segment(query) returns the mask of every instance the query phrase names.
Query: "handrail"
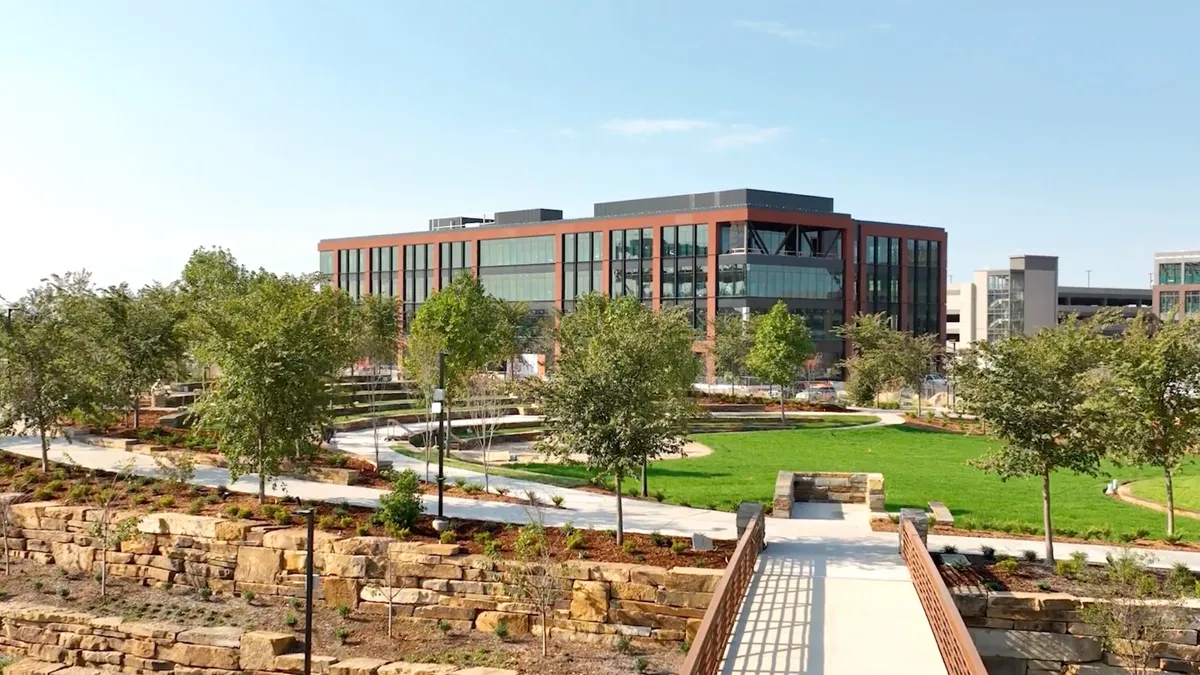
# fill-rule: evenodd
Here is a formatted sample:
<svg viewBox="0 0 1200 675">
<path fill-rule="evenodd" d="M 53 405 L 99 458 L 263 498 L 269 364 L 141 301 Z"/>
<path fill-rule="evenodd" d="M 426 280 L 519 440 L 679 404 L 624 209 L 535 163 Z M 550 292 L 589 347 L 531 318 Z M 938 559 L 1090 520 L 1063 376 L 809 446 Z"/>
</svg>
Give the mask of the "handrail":
<svg viewBox="0 0 1200 675">
<path fill-rule="evenodd" d="M 988 675 L 978 651 L 959 613 L 951 595 L 918 533 L 911 521 L 902 520 L 900 534 L 901 554 L 907 564 L 912 582 L 925 612 L 948 675 Z"/>
<path fill-rule="evenodd" d="M 685 660 L 677 672 L 681 675 L 715 675 L 721 663 L 734 624 L 740 611 L 743 599 L 755 570 L 758 557 L 763 547 L 765 532 L 765 521 L 763 509 L 759 509 L 738 543 L 726 571 L 715 588 L 713 596 Z"/>
</svg>

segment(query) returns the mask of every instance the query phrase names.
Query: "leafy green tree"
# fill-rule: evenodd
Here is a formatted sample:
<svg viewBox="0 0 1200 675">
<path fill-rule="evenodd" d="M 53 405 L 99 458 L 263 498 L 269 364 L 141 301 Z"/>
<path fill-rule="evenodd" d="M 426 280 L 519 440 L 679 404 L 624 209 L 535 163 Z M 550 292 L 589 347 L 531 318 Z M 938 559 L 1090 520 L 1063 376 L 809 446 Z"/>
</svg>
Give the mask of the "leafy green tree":
<svg viewBox="0 0 1200 675">
<path fill-rule="evenodd" d="M 701 366 L 692 351 L 694 333 L 687 318 L 678 309 L 653 313 L 632 297 L 609 299 L 592 293 L 577 300 L 574 312 L 562 318 L 558 333 L 561 354 L 548 380 L 536 388 L 545 418 L 547 440 L 541 446 L 544 451 L 564 458 L 575 452 L 586 452 L 589 467 L 615 477 L 618 543 L 623 542 L 622 480 L 652 459 L 666 453 L 680 451 L 688 431 L 688 422 L 697 408 L 689 393 Z"/>
<path fill-rule="evenodd" d="M 7 307 L 0 319 L 4 321 L 0 336 L 0 429 L 11 434 L 37 433 L 41 446 L 42 472 L 48 471 L 48 445 L 74 413 L 90 413 L 98 410 L 104 398 L 100 364 L 104 362 L 97 340 L 99 318 L 94 310 L 94 294 L 87 273 L 69 273 L 61 277 L 56 275 Z"/>
<path fill-rule="evenodd" d="M 884 352 L 890 359 L 890 369 L 896 381 L 912 389 L 916 394 L 917 415 L 921 415 L 922 396 L 925 378 L 932 368 L 934 360 L 940 351 L 940 346 L 933 335 L 915 336 L 908 332 L 892 331 L 887 343 L 888 347 Z"/>
<path fill-rule="evenodd" d="M 1200 449 L 1200 364 L 1200 321 L 1192 317 L 1180 322 L 1172 317 L 1160 324 L 1147 315 L 1140 315 L 1127 324 L 1122 338 L 1115 341 L 1107 369 L 1109 377 L 1098 380 L 1091 403 L 1107 417 L 1102 427 L 1108 444 L 1120 458 L 1135 464 L 1158 467 L 1164 474 L 1167 503 L 1167 534 L 1175 534 L 1173 475 L 1190 456 Z"/>
<path fill-rule="evenodd" d="M 712 351 L 716 371 L 729 380 L 731 394 L 735 392 L 735 380 L 745 374 L 747 360 L 754 344 L 754 323 L 745 319 L 738 313 L 718 313 L 713 322 L 715 335 Z"/>
<path fill-rule="evenodd" d="M 848 373 L 847 390 L 852 400 L 859 405 L 869 405 L 877 402 L 879 392 L 896 378 L 892 360 L 896 332 L 892 329 L 890 320 L 886 313 L 858 314 L 834 331 L 851 342 L 851 355 L 842 362 Z"/>
<path fill-rule="evenodd" d="M 781 301 L 775 304 L 769 312 L 757 319 L 754 334 L 754 342 L 745 364 L 758 379 L 780 386 L 780 407 L 781 423 L 786 423 L 786 413 L 785 388 L 794 382 L 800 370 L 816 350 L 807 325 L 803 319 L 789 313 L 786 304 Z"/>
<path fill-rule="evenodd" d="M 339 371 L 353 362 L 354 332 L 351 302 L 347 296 L 309 276 L 279 276 L 261 271 L 246 276 L 237 295 L 217 298 L 210 310 L 202 314 L 205 324 L 203 350 L 220 369 L 222 375 L 204 390 L 196 406 L 201 425 L 214 433 L 234 479 L 249 472 L 259 475 L 259 501 L 265 501 L 266 483 L 280 474 L 282 460 L 321 440 L 321 433 L 331 415 L 331 385 Z"/>
<path fill-rule="evenodd" d="M 206 348 L 213 343 L 211 339 L 214 329 L 225 326 L 226 318 L 221 314 L 226 303 L 244 292 L 251 278 L 250 272 L 227 250 L 220 248 L 210 249 L 200 248 L 195 250 L 184 267 L 179 283 L 180 303 L 186 315 L 185 330 L 191 337 L 189 347 L 195 361 L 201 368 L 202 381 L 207 379 L 208 367 L 214 363 L 214 357 L 206 352 Z"/>
<path fill-rule="evenodd" d="M 389 529 L 412 529 L 424 510 L 421 494 L 420 482 L 416 474 L 409 468 L 395 475 L 392 481 L 392 491 L 380 498 L 380 508 L 377 513 L 378 519 Z"/>
<path fill-rule="evenodd" d="M 378 418 L 376 411 L 380 381 L 380 368 L 393 365 L 396 361 L 399 345 L 400 310 L 396 299 L 374 294 L 363 297 L 357 308 L 357 355 L 370 363 L 372 371 L 369 393 L 370 397 L 369 405 L 376 464 L 379 460 L 379 447 Z"/>
<path fill-rule="evenodd" d="M 123 411 L 132 411 L 134 429 L 140 426 L 140 396 L 149 391 L 156 382 L 172 378 L 180 371 L 186 348 L 186 341 L 183 329 L 184 313 L 172 290 L 158 285 L 148 286 L 134 294 L 125 283 L 99 291 L 97 302 L 102 322 L 99 333 L 101 344 L 107 355 L 105 376 L 113 392 L 115 407 Z"/>
<path fill-rule="evenodd" d="M 1108 345 L 1102 329 L 1109 323 L 1104 312 L 1086 323 L 1073 318 L 1057 326 L 1046 328 L 1032 336 L 1018 335 L 995 342 L 979 342 L 955 362 L 959 393 L 966 408 L 986 422 L 990 433 L 1003 443 L 973 464 L 980 469 L 998 474 L 1001 478 L 1040 477 L 1042 482 L 1043 527 L 1047 562 L 1054 563 L 1051 509 L 1051 475 L 1059 469 L 1092 475 L 1097 473 L 1106 448 L 1100 440 L 1103 416 L 1086 405 L 1090 383 L 1103 364 Z"/>
</svg>

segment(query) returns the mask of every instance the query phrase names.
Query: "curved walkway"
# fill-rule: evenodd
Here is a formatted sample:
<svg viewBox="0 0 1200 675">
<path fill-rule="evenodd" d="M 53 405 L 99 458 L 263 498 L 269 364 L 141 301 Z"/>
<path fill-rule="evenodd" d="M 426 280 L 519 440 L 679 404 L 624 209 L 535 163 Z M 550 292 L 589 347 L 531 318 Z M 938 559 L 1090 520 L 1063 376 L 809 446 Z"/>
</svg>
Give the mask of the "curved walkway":
<svg viewBox="0 0 1200 675">
<path fill-rule="evenodd" d="M 1167 510 L 1163 504 L 1143 499 L 1134 495 L 1132 491 L 1132 483 L 1123 483 L 1118 488 L 1116 495 L 1118 499 L 1127 503 L 1159 512 L 1165 514 Z M 1195 519 L 1200 519 L 1200 512 L 1190 510 L 1177 507 L 1174 510 L 1175 515 Z"/>
</svg>

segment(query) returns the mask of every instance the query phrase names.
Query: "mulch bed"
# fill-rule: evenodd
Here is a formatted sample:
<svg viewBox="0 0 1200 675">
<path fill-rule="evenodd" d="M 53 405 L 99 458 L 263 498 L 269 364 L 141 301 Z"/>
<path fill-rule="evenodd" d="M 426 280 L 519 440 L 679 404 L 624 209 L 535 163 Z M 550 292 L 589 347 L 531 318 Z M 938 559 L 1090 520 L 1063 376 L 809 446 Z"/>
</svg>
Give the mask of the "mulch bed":
<svg viewBox="0 0 1200 675">
<path fill-rule="evenodd" d="M 983 435 L 983 425 L 975 420 L 965 420 L 937 418 L 930 420 L 905 414 L 905 424 L 917 428 L 928 430 L 967 435 Z"/>
<path fill-rule="evenodd" d="M 1158 540 L 1136 539 L 1130 542 L 1104 541 L 1056 535 L 1053 540 L 1057 543 L 1067 543 L 1090 544 L 1110 546 L 1129 546 L 1162 550 L 1185 551 L 1193 551 L 1200 550 L 1200 544 L 1189 542 L 1182 542 L 1174 545 Z M 1043 543 L 1043 536 L 1039 534 L 1024 534 L 993 530 L 971 530 L 941 525 L 931 525 L 928 533 L 938 535 L 972 537 L 1029 541 L 1034 544 Z M 873 531 L 882 532 L 899 532 L 898 524 L 890 520 L 879 519 L 870 521 Z"/>
<path fill-rule="evenodd" d="M 1009 571 L 997 566 L 998 560 L 977 555 L 968 555 L 969 567 L 955 567 L 941 563 L 939 554 L 934 554 L 940 572 L 948 587 L 964 589 L 980 594 L 989 591 L 1046 592 L 1066 593 L 1079 597 L 1095 597 L 1101 590 L 1100 582 L 1104 573 L 1104 566 L 1088 565 L 1075 579 L 1060 575 L 1042 561 L 1031 562 L 1018 558 L 1013 558 L 1019 563 L 1015 570 Z M 1178 597 L 1168 589 L 1169 570 L 1149 569 L 1144 572 L 1155 578 L 1158 585 L 1157 597 Z"/>
<path fill-rule="evenodd" d="M 616 675 L 632 672 L 634 658 L 644 656 L 650 664 L 646 672 L 674 673 L 684 655 L 676 645 L 635 645 L 627 655 L 617 654 L 612 648 L 551 640 L 549 657 L 541 657 L 539 638 L 530 635 L 501 638 L 473 630 L 441 633 L 434 625 L 397 620 L 391 639 L 387 636 L 386 616 L 357 611 L 344 618 L 319 600 L 313 610 L 313 653 L 348 658 L 367 655 L 387 660 L 404 660 L 421 663 L 452 663 L 461 667 L 484 666 L 515 669 L 523 673 L 570 673 L 582 675 Z M 58 568 L 15 559 L 7 577 L 0 567 L 0 594 L 8 601 L 83 609 L 96 615 L 120 615 L 129 620 L 161 621 L 189 627 L 206 626 L 236 626 L 251 630 L 293 632 L 301 649 L 304 621 L 303 599 L 258 596 L 251 601 L 217 592 L 207 601 L 192 589 L 178 584 L 171 588 L 148 588 L 126 578 L 109 578 L 108 598 L 100 599 L 98 582 L 82 575 L 64 576 Z M 338 627 L 350 631 L 345 645 L 334 636 Z M 67 592 L 66 598 L 59 596 L 59 588 Z M 289 614 L 296 620 L 289 626 Z M 33 588 L 40 581 L 40 591 Z"/>
</svg>

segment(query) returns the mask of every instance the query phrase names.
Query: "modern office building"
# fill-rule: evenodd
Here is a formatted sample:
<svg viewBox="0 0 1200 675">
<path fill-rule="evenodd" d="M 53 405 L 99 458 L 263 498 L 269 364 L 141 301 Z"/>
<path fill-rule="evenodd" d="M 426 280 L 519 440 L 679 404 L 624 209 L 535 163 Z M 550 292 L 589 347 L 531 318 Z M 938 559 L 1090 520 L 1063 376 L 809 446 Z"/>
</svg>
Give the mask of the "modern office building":
<svg viewBox="0 0 1200 675">
<path fill-rule="evenodd" d="M 1130 317 L 1151 307 L 1151 290 L 1135 289 L 1058 286 L 1058 257 L 1025 255 L 1010 257 L 1008 269 L 976 270 L 971 281 L 950 285 L 947 291 L 947 347 L 951 350 L 978 341 L 993 341 L 1015 334 L 1032 334 L 1043 327 L 1054 325 L 1072 314 L 1087 318 L 1103 308 L 1121 307 L 1123 316 Z"/>
<path fill-rule="evenodd" d="M 406 324 L 427 297 L 460 273 L 476 274 L 490 293 L 505 300 L 525 302 L 533 311 L 571 311 L 576 297 L 590 292 L 638 298 L 651 308 L 684 307 L 705 339 L 713 338 L 709 318 L 720 312 L 737 312 L 745 316 L 766 311 L 780 299 L 809 324 L 825 365 L 833 366 L 845 355 L 845 344 L 833 332 L 848 316 L 861 312 L 888 312 L 900 329 L 945 336 L 946 231 L 939 228 L 862 220 L 835 211 L 832 198 L 748 189 L 595 203 L 592 217 L 565 219 L 561 210 L 545 209 L 499 212 L 490 218 L 464 217 L 432 219 L 427 231 L 321 240 L 319 244 L 321 274 L 354 296 L 375 292 L 401 297 Z"/>
<path fill-rule="evenodd" d="M 1176 318 L 1200 314 L 1200 251 L 1180 251 L 1176 252 L 1157 253 L 1154 257 L 1155 268 L 1153 274 L 1156 283 L 1152 286 L 1154 311 L 1163 320 L 1174 311 Z"/>
</svg>

